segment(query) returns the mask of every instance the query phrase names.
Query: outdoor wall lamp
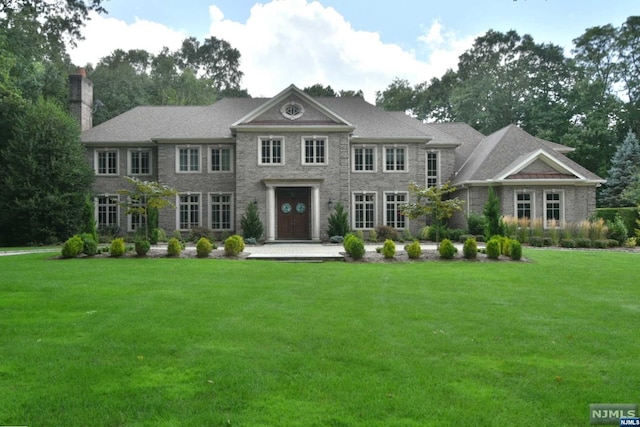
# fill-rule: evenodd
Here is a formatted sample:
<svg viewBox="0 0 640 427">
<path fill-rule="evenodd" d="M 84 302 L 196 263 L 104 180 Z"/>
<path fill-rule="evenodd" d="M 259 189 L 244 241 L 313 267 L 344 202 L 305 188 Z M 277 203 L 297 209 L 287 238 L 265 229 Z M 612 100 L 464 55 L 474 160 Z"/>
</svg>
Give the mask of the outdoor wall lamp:
<svg viewBox="0 0 640 427">
<path fill-rule="evenodd" d="M 332 201 L 330 198 L 328 201 L 328 206 L 331 207 L 332 207 L 333 202 Z"/>
</svg>

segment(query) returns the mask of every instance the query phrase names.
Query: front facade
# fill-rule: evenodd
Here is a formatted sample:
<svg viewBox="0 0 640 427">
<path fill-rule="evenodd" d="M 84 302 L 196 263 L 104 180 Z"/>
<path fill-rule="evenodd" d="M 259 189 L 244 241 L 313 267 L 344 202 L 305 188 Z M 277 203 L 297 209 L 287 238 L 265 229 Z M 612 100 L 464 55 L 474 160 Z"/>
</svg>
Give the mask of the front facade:
<svg viewBox="0 0 640 427">
<path fill-rule="evenodd" d="M 489 184 L 500 192 L 504 213 L 570 221 L 586 218 L 595 208 L 595 188 L 602 180 L 565 157 L 561 152 L 567 148 L 534 138 L 514 126 L 486 138 L 465 124 L 431 125 L 422 123 L 403 114 L 383 111 L 359 98 L 313 98 L 291 85 L 274 98 L 248 98 L 224 99 L 210 106 L 192 107 L 139 107 L 83 132 L 82 140 L 87 148 L 87 159 L 95 168 L 96 217 L 99 227 L 119 230 L 120 234 L 131 233 L 141 226 L 140 219 L 124 213 L 118 191 L 128 187 L 124 176 L 134 176 L 144 180 L 157 180 L 179 191 L 174 208 L 160 211 L 159 226 L 169 233 L 176 229 L 186 234 L 194 227 L 209 228 L 222 234 L 241 233 L 240 221 L 249 202 L 255 204 L 264 225 L 266 241 L 318 241 L 327 239 L 328 217 L 339 201 L 348 210 L 351 229 L 366 232 L 380 225 L 417 232 L 425 220 L 411 221 L 400 214 L 399 206 L 410 201 L 407 189 L 410 182 L 431 186 L 450 181 L 459 188 L 457 196 L 466 201 L 465 212 L 481 212 Z M 502 145 L 517 138 L 517 145 L 506 151 Z M 464 227 L 464 214 L 453 220 Z"/>
</svg>

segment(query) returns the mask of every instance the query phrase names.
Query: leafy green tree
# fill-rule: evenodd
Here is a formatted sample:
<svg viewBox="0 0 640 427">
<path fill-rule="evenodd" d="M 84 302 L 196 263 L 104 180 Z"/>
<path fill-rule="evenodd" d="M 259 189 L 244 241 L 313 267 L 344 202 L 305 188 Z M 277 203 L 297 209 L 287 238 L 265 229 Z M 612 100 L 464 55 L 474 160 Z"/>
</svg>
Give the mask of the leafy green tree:
<svg viewBox="0 0 640 427">
<path fill-rule="evenodd" d="M 152 213 L 167 208 L 175 208 L 175 204 L 171 200 L 178 194 L 177 190 L 157 181 L 143 181 L 135 177 L 125 177 L 126 180 L 133 185 L 133 189 L 129 189 L 119 190 L 118 193 L 125 196 L 125 201 L 121 203 L 126 209 L 127 214 L 141 215 L 144 219 L 145 231 L 145 236 L 146 240 L 150 240 L 150 233 L 152 225 L 150 219 Z"/>
<path fill-rule="evenodd" d="M 379 90 L 376 94 L 376 105 L 381 108 L 388 111 L 412 111 L 415 107 L 415 92 L 408 81 L 404 79 L 395 78 L 388 88 L 381 92 Z"/>
<path fill-rule="evenodd" d="M 259 217 L 256 203 L 250 202 L 247 206 L 244 214 L 241 219 L 241 227 L 243 231 L 243 235 L 244 239 L 253 238 L 257 240 L 261 238 L 263 234 L 264 230 L 263 224 Z"/>
<path fill-rule="evenodd" d="M 483 214 L 486 220 L 485 225 L 485 238 L 488 242 L 493 236 L 502 235 L 503 233 L 502 218 L 502 214 L 500 206 L 500 200 L 493 187 L 489 187 L 488 192 L 488 198 L 483 207 Z"/>
<path fill-rule="evenodd" d="M 3 132 L 8 138 L 0 149 L 0 159 L 3 166 L 0 170 L 0 204 L 3 208 L 0 220 L 0 237 L 5 244 L 48 243 L 67 240 L 68 236 L 78 233 L 82 226 L 82 214 L 87 194 L 90 190 L 93 173 L 84 156 L 84 150 L 79 140 L 80 131 L 77 122 L 65 111 L 52 102 L 41 100 L 35 103 L 17 100 L 11 104 L 11 111 L 7 114 L 12 126 Z"/>
<path fill-rule="evenodd" d="M 319 83 L 318 83 L 311 86 L 303 88 L 303 92 L 304 92 L 313 97 L 336 97 L 337 93 L 332 89 L 330 85 L 327 85 L 326 87 Z"/>
<path fill-rule="evenodd" d="M 439 242 L 439 230 L 454 213 L 462 209 L 464 202 L 458 198 L 448 198 L 448 195 L 456 191 L 456 187 L 451 186 L 449 182 L 439 186 L 423 187 L 413 183 L 409 183 L 409 188 L 410 198 L 415 201 L 401 206 L 401 213 L 412 219 L 423 217 L 430 217 L 436 228 L 436 242 Z"/>
<path fill-rule="evenodd" d="M 601 195 L 602 204 L 609 207 L 628 206 L 635 204 L 635 200 L 628 198 L 632 193 L 632 189 L 640 185 L 638 181 L 638 174 L 640 171 L 640 144 L 635 134 L 631 132 L 629 132 L 623 142 L 618 148 L 611 161 L 611 167 L 608 172 L 608 178 Z"/>
</svg>

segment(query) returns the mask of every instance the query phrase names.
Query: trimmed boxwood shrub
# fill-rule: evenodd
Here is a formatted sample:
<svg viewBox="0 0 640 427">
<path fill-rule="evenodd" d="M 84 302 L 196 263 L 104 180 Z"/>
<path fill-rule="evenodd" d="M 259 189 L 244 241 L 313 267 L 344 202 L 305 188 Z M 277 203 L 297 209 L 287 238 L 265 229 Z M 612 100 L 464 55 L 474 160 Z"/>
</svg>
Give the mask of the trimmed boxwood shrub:
<svg viewBox="0 0 640 427">
<path fill-rule="evenodd" d="M 509 246 L 509 257 L 513 259 L 514 260 L 520 260 L 522 256 L 522 246 L 520 242 L 516 240 L 511 240 L 511 242 Z"/>
<path fill-rule="evenodd" d="M 176 237 L 172 237 L 168 242 L 167 248 L 167 252 L 170 257 L 179 257 L 182 251 L 182 245 L 181 241 L 177 238 Z"/>
<path fill-rule="evenodd" d="M 354 259 L 358 260 L 362 258 L 364 256 L 365 252 L 364 242 L 356 237 L 356 238 L 351 241 L 350 245 L 350 249 L 348 252 L 350 256 Z"/>
<path fill-rule="evenodd" d="M 552 246 L 552 242 L 551 238 L 547 237 L 532 236 L 529 240 L 530 245 L 534 247 Z"/>
<path fill-rule="evenodd" d="M 449 239 L 444 239 L 439 245 L 439 249 L 438 247 L 439 253 L 441 258 L 446 259 L 452 259 L 457 252 L 457 249 Z"/>
<path fill-rule="evenodd" d="M 500 239 L 494 237 L 489 240 L 486 245 L 486 253 L 488 258 L 493 259 L 498 259 L 501 253 L 501 243 Z"/>
<path fill-rule="evenodd" d="M 592 240 L 588 238 L 578 238 L 574 241 L 576 242 L 576 247 L 581 248 L 591 248 L 592 246 Z"/>
<path fill-rule="evenodd" d="M 92 256 L 98 254 L 98 244 L 93 234 L 89 233 L 84 233 L 79 235 L 83 241 L 83 248 L 82 252 L 88 256 Z"/>
<path fill-rule="evenodd" d="M 378 238 L 377 233 L 375 229 L 373 229 L 369 231 L 368 236 L 368 241 L 372 242 L 376 242 L 379 240 L 377 240 Z"/>
<path fill-rule="evenodd" d="M 197 257 L 202 258 L 208 257 L 209 255 L 212 251 L 214 247 L 212 243 L 209 239 L 205 237 L 202 237 L 197 241 L 196 248 Z"/>
<path fill-rule="evenodd" d="M 454 241 L 460 241 L 461 237 L 465 232 L 467 230 L 456 228 L 450 228 L 448 229 L 447 230 L 447 235 L 446 237 L 453 242 Z"/>
<path fill-rule="evenodd" d="M 110 251 L 110 256 L 114 257 L 118 257 L 123 256 L 126 250 L 125 242 L 123 238 L 116 238 L 111 242 Z"/>
<path fill-rule="evenodd" d="M 561 247 L 568 248 L 575 248 L 576 246 L 576 241 L 572 239 L 561 239 L 560 244 Z"/>
<path fill-rule="evenodd" d="M 475 238 L 473 237 L 469 237 L 464 241 L 463 248 L 463 255 L 465 259 L 476 259 L 478 250 L 477 246 L 477 242 Z"/>
<path fill-rule="evenodd" d="M 241 236 L 237 235 L 232 235 L 226 239 L 224 243 L 224 247 L 225 255 L 230 256 L 236 256 L 240 253 L 245 250 L 245 245 L 243 240 Z"/>
<path fill-rule="evenodd" d="M 396 247 L 394 241 L 390 239 L 386 239 L 383 245 L 382 253 L 385 259 L 390 259 L 394 257 L 396 251 Z"/>
<path fill-rule="evenodd" d="M 82 253 L 84 247 L 84 243 L 82 239 L 79 235 L 75 235 L 67 240 L 63 246 L 61 252 L 62 258 L 73 258 L 77 256 Z"/>
<path fill-rule="evenodd" d="M 417 259 L 421 257 L 422 251 L 419 240 L 414 240 L 413 242 L 405 246 L 405 249 L 409 258 L 412 259 Z"/>
<path fill-rule="evenodd" d="M 351 247 L 354 241 L 355 241 L 359 240 L 357 236 L 351 233 L 348 233 L 345 237 L 343 243 L 343 249 L 344 247 L 346 253 L 350 255 L 351 255 Z"/>
<path fill-rule="evenodd" d="M 150 241 L 143 239 L 141 239 L 136 241 L 134 245 L 135 251 L 138 256 L 144 256 L 149 252 L 151 245 Z"/>
</svg>

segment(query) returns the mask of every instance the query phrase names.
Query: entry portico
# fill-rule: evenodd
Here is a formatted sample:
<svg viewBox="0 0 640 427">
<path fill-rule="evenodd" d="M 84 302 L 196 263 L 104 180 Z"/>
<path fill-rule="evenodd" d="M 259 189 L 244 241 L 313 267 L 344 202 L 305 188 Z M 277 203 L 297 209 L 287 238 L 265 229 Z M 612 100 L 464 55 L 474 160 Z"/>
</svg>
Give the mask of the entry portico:
<svg viewBox="0 0 640 427">
<path fill-rule="evenodd" d="M 325 179 L 304 180 L 264 179 L 263 182 L 266 188 L 266 241 L 289 240 L 305 240 L 320 241 L 320 188 Z"/>
</svg>

